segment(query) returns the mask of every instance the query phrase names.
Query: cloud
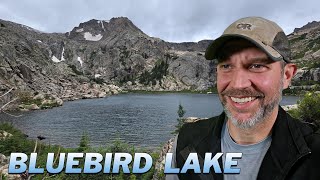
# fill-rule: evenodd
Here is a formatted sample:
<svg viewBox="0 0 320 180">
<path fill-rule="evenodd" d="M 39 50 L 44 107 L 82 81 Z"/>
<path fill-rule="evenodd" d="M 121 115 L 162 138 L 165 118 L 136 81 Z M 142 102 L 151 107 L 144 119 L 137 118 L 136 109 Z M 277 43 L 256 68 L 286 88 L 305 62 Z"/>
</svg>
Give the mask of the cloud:
<svg viewBox="0 0 320 180">
<path fill-rule="evenodd" d="M 147 34 L 151 36 L 158 37 L 167 41 L 181 42 L 182 41 L 198 41 L 204 39 L 212 39 L 218 37 L 228 25 L 237 19 L 247 16 L 260 16 L 268 18 L 278 23 L 284 29 L 287 34 L 292 32 L 294 28 L 300 27 L 313 20 L 320 20 L 320 13 L 317 9 L 320 4 L 317 0 L 301 1 L 284 0 L 282 1 L 271 0 L 267 1 L 245 0 L 240 0 L 236 1 L 230 0 L 219 1 L 215 0 L 173 0 L 119 0 L 115 1 L 95 0 L 88 1 L 84 0 L 71 0 L 67 1 L 59 0 L 30 0 L 26 1 L 10 0 L 2 0 L 0 3 L 0 18 L 27 25 L 39 30 L 46 32 L 66 32 L 79 25 L 79 23 L 93 19 L 109 20 L 113 17 L 125 16 L 132 20 L 134 24 Z"/>
</svg>

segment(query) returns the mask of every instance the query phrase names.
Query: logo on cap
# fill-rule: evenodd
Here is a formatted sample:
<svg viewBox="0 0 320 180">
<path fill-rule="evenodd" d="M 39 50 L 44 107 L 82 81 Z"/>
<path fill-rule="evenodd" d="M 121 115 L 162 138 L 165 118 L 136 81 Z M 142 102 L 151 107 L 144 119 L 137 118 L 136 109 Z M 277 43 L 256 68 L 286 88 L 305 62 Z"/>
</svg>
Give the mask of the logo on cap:
<svg viewBox="0 0 320 180">
<path fill-rule="evenodd" d="M 252 25 L 247 23 L 239 23 L 241 24 L 237 24 L 236 28 L 238 29 L 247 30 L 251 30 Z"/>
</svg>

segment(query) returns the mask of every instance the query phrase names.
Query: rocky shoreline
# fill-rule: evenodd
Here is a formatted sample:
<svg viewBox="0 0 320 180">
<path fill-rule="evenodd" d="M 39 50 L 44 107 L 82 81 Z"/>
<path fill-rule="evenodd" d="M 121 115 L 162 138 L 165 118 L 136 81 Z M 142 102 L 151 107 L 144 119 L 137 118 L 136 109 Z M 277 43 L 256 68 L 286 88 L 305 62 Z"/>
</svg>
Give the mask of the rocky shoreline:
<svg viewBox="0 0 320 180">
<path fill-rule="evenodd" d="M 80 99 L 85 99 L 102 98 L 121 93 L 123 90 L 119 87 L 115 85 L 100 84 L 84 83 L 76 86 L 75 89 L 69 89 L 63 90 L 60 95 L 56 94 L 38 92 L 34 93 L 24 93 L 18 95 L 19 97 L 18 102 L 11 105 L 9 110 L 15 110 L 26 111 L 33 110 L 46 109 L 55 107 L 62 106 L 65 101 L 72 101 Z"/>
</svg>

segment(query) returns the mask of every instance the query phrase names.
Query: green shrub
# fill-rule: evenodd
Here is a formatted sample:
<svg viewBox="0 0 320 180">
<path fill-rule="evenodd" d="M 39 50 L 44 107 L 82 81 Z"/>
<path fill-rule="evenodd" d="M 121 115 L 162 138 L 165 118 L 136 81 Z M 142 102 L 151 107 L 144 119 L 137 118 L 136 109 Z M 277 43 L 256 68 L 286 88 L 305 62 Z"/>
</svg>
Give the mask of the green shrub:
<svg viewBox="0 0 320 180">
<path fill-rule="evenodd" d="M 1 173 L 0 174 L 1 178 L 0 179 L 3 180 L 7 180 L 7 176 Z"/>
<path fill-rule="evenodd" d="M 33 151 L 34 143 L 35 145 L 34 141 L 28 140 L 25 134 L 24 134 L 19 130 L 13 127 L 13 125 L 7 123 L 4 123 L 0 124 L 0 131 L 6 131 L 6 132 L 11 134 L 13 136 L 2 139 L 0 139 L 0 152 L 5 155 L 9 155 L 13 152 L 21 152 L 30 153 Z"/>
<path fill-rule="evenodd" d="M 19 91 L 17 92 L 16 92 L 15 96 L 17 96 L 20 102 L 21 103 L 27 105 L 35 104 L 39 106 L 40 104 L 41 106 L 41 99 L 33 99 L 33 95 L 34 96 L 32 92 L 28 91 Z"/>
<path fill-rule="evenodd" d="M 116 138 L 110 146 L 109 145 L 108 151 L 112 153 L 127 152 L 131 151 L 130 150 L 130 148 L 129 144 L 128 144 L 124 142 L 119 138 L 117 138 L 117 140 Z"/>
<path fill-rule="evenodd" d="M 307 34 L 308 33 L 305 33 L 300 36 L 293 39 L 289 40 L 289 42 L 291 45 L 297 42 L 305 39 Z"/>
<path fill-rule="evenodd" d="M 81 138 L 80 143 L 78 148 L 78 152 L 84 152 L 88 150 L 90 148 L 89 143 L 89 137 L 87 133 L 85 132 L 84 132 Z"/>
<path fill-rule="evenodd" d="M 305 94 L 302 100 L 298 101 L 298 108 L 296 111 L 292 111 L 291 114 L 296 117 L 304 121 L 311 123 L 320 123 L 320 95 L 319 93 L 309 92 Z"/>
<path fill-rule="evenodd" d="M 153 164 L 150 170 L 143 174 L 124 174 L 121 169 L 119 174 L 104 174 L 101 172 L 97 174 L 67 174 L 63 173 L 55 174 L 48 174 L 45 170 L 44 174 L 37 174 L 31 178 L 36 180 L 47 179 L 64 179 L 68 180 L 79 179 L 86 179 L 90 180 L 99 179 L 144 179 L 142 180 L 152 179 L 153 175 L 156 171 L 155 168 L 155 164 L 159 158 L 159 152 L 157 151 L 152 153 L 144 149 L 136 149 L 132 146 L 124 142 L 119 139 L 117 139 L 110 145 L 98 148 L 93 148 L 89 146 L 89 139 L 87 133 L 83 133 L 80 143 L 79 148 L 63 148 L 57 145 L 53 146 L 42 143 L 38 140 L 37 153 L 38 153 L 37 160 L 37 167 L 45 167 L 48 153 L 54 153 L 57 155 L 58 153 L 83 152 L 94 152 L 102 154 L 102 155 L 106 153 L 127 152 L 133 155 L 138 152 L 149 152 L 153 160 Z M 0 125 L 0 131 L 5 131 L 13 135 L 12 136 L 3 140 L 0 140 L 0 152 L 7 156 L 11 154 L 11 152 L 22 152 L 28 154 L 34 151 L 35 144 L 35 140 L 30 140 L 19 130 L 15 128 L 10 124 L 4 123 Z M 76 167 L 83 168 L 84 163 L 84 159 L 80 159 L 80 164 Z M 131 171 L 133 163 L 128 166 Z M 0 178 L 5 179 L 5 177 L 0 174 Z M 144 164 L 142 161 L 142 167 Z"/>
</svg>

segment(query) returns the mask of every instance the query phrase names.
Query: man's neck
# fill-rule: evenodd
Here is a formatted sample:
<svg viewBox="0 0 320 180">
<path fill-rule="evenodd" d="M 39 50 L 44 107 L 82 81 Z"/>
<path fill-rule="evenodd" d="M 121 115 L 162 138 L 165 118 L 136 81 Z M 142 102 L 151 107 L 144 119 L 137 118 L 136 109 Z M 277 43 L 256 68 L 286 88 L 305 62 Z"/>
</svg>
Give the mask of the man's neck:
<svg viewBox="0 0 320 180">
<path fill-rule="evenodd" d="M 230 135 L 234 141 L 238 144 L 245 145 L 255 144 L 262 141 L 263 140 L 268 136 L 271 134 L 272 128 L 276 120 L 278 113 L 278 107 L 276 107 L 267 119 L 265 119 L 261 122 L 248 129 L 242 129 L 236 126 L 229 120 L 228 119 L 227 124 Z"/>
</svg>

